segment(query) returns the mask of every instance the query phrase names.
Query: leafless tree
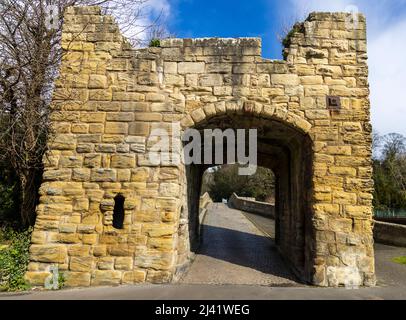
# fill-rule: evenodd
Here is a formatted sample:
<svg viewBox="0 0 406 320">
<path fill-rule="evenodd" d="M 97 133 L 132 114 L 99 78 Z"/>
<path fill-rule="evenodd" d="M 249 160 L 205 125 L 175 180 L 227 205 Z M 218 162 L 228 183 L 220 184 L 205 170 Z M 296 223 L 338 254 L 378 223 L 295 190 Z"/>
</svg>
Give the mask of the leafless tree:
<svg viewBox="0 0 406 320">
<path fill-rule="evenodd" d="M 152 32 L 154 25 L 159 25 L 160 13 L 156 14 L 156 20 L 151 21 L 146 18 L 148 11 L 148 0 L 32 0 L 1 0 L 0 5 L 0 166 L 12 168 L 19 180 L 20 204 L 20 218 L 24 225 L 34 224 L 35 218 L 35 209 L 37 198 L 37 189 L 42 173 L 42 161 L 50 128 L 49 123 L 49 105 L 54 83 L 62 53 L 60 46 L 62 19 L 64 9 L 69 6 L 76 5 L 98 5 L 102 7 L 105 13 L 115 15 L 122 29 L 133 44 L 138 45 L 145 43 L 148 39 L 144 36 L 147 31 Z M 46 22 L 49 15 L 47 11 L 49 5 L 57 6 L 59 14 L 57 28 L 47 28 Z"/>
<path fill-rule="evenodd" d="M 406 139 L 403 135 L 396 133 L 391 133 L 384 136 L 383 139 L 384 140 L 383 153 L 385 157 L 385 164 L 389 170 L 390 175 L 392 176 L 393 180 L 400 190 L 406 193 Z"/>
</svg>

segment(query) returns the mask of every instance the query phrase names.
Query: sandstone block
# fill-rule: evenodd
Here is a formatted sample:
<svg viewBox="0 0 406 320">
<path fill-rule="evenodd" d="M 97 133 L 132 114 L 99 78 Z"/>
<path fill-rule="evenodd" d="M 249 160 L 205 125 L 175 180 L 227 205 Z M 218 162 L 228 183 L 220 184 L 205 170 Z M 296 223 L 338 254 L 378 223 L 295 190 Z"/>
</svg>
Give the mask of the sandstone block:
<svg viewBox="0 0 406 320">
<path fill-rule="evenodd" d="M 116 285 L 120 284 L 121 280 L 121 275 L 122 275 L 121 271 L 105 270 L 95 270 L 93 274 L 91 280 L 91 285 L 97 286 L 110 285 Z"/>
<path fill-rule="evenodd" d="M 116 170 L 112 169 L 105 169 L 99 168 L 101 169 L 92 169 L 91 172 L 91 178 L 90 180 L 94 182 L 115 182 L 116 180 Z"/>
<path fill-rule="evenodd" d="M 167 271 L 161 271 L 149 270 L 147 274 L 146 282 L 157 283 L 168 283 L 171 281 L 172 277 L 172 276 L 171 272 Z"/>
<path fill-rule="evenodd" d="M 167 74 L 177 74 L 177 63 L 175 62 L 164 62 L 164 73 Z"/>
<path fill-rule="evenodd" d="M 79 244 L 77 245 L 73 245 L 69 246 L 68 251 L 69 256 L 84 257 L 88 257 L 90 252 L 90 246 L 88 245 L 83 245 Z"/>
<path fill-rule="evenodd" d="M 223 76 L 220 74 L 205 74 L 199 76 L 199 85 L 203 87 L 220 86 L 223 84 Z"/>
<path fill-rule="evenodd" d="M 77 229 L 77 225 L 73 223 L 61 223 L 59 226 L 59 231 L 63 233 L 75 233 Z"/>
<path fill-rule="evenodd" d="M 93 246 L 93 255 L 97 257 L 101 257 L 106 256 L 107 252 L 107 246 L 105 245 L 95 245 L 97 246 Z"/>
<path fill-rule="evenodd" d="M 113 93 L 111 89 L 89 89 L 89 100 L 92 101 L 111 101 L 113 97 Z"/>
<path fill-rule="evenodd" d="M 98 269 L 101 270 L 113 270 L 114 266 L 114 258 L 112 257 L 102 257 L 104 258 L 100 258 L 97 264 Z"/>
<path fill-rule="evenodd" d="M 165 77 L 164 77 L 166 85 L 183 86 L 185 83 L 185 79 L 183 76 L 175 74 L 165 74 Z"/>
<path fill-rule="evenodd" d="M 293 74 L 272 74 L 271 77 L 271 83 L 274 85 L 282 85 L 295 86 L 299 85 L 299 81 L 300 81 L 298 76 Z"/>
<path fill-rule="evenodd" d="M 150 126 L 148 123 L 142 122 L 133 122 L 135 123 L 131 123 L 129 127 L 129 131 L 128 131 L 130 135 L 141 136 L 147 136 L 149 133 Z"/>
<path fill-rule="evenodd" d="M 231 64 L 223 63 L 210 63 L 206 65 L 206 71 L 209 73 L 219 73 L 224 74 L 231 73 L 232 69 L 232 65 Z"/>
<path fill-rule="evenodd" d="M 89 125 L 85 124 L 72 124 L 72 128 L 71 129 L 72 133 L 88 133 L 89 129 Z"/>
<path fill-rule="evenodd" d="M 113 92 L 112 99 L 114 101 L 132 101 L 130 102 L 139 101 L 145 101 L 145 95 L 140 93 L 134 92 Z"/>
<path fill-rule="evenodd" d="M 140 283 L 145 281 L 146 275 L 147 272 L 144 270 L 135 270 L 133 271 L 128 271 L 123 273 L 122 283 L 125 284 L 127 284 Z"/>
<path fill-rule="evenodd" d="M 102 75 L 91 74 L 89 79 L 89 83 L 88 85 L 90 89 L 104 89 L 108 87 L 108 83 L 107 78 L 106 76 Z"/>
<path fill-rule="evenodd" d="M 46 169 L 43 175 L 44 182 L 45 181 L 66 181 L 70 180 L 71 174 L 71 169 L 62 169 L 58 170 Z"/>
<path fill-rule="evenodd" d="M 204 73 L 205 71 L 205 63 L 203 62 L 181 62 L 179 63 L 178 64 L 178 72 L 179 74 L 194 73 L 192 74 L 200 73 Z"/>
<path fill-rule="evenodd" d="M 179 195 L 180 188 L 178 183 L 161 183 L 159 189 L 159 194 L 162 196 L 167 197 L 175 197 Z"/>
<path fill-rule="evenodd" d="M 169 251 L 173 250 L 175 246 L 175 242 L 173 238 L 171 237 L 163 237 L 159 238 L 149 238 L 148 242 L 148 246 L 151 248 L 164 251 Z"/>
<path fill-rule="evenodd" d="M 126 155 L 124 154 L 122 155 L 112 155 L 111 160 L 111 166 L 114 168 L 134 168 L 135 166 L 135 155 L 131 154 Z"/>
<path fill-rule="evenodd" d="M 203 110 L 204 109 L 195 109 L 191 114 L 191 116 L 194 122 L 197 123 L 198 123 L 204 120 L 206 116 Z"/>
<path fill-rule="evenodd" d="M 93 245 L 97 243 L 98 237 L 98 235 L 96 234 L 83 234 L 82 237 L 82 243 L 85 244 Z"/>
<path fill-rule="evenodd" d="M 153 223 L 149 224 L 144 224 L 143 226 L 143 230 L 145 233 L 151 237 L 156 237 L 169 236 L 173 235 L 176 231 L 176 229 L 175 225 L 171 224 L 157 223 Z"/>
<path fill-rule="evenodd" d="M 90 170 L 88 169 L 84 169 L 75 168 L 72 172 L 72 180 L 75 181 L 89 181 L 90 177 Z"/>
<path fill-rule="evenodd" d="M 93 257 L 80 257 L 73 256 L 70 260 L 69 270 L 73 271 L 84 272 L 89 272 L 93 270 L 94 268 L 95 261 Z"/>
<path fill-rule="evenodd" d="M 50 141 L 50 148 L 53 150 L 74 150 L 76 146 L 76 140 L 74 136 L 75 135 L 65 134 L 59 134 Z"/>
<path fill-rule="evenodd" d="M 95 168 L 100 167 L 101 163 L 101 155 L 99 154 L 88 154 L 84 156 L 84 166 L 90 168 Z"/>
<path fill-rule="evenodd" d="M 64 286 L 69 287 L 86 287 L 90 286 L 90 284 L 91 276 L 89 272 L 77 272 L 65 271 L 63 274 L 65 279 Z"/>
<path fill-rule="evenodd" d="M 53 275 L 49 272 L 44 272 L 46 271 L 40 272 L 37 271 L 33 272 L 29 271 L 27 272 L 26 272 L 24 277 L 25 279 L 30 285 L 35 286 L 45 286 L 45 283 L 47 278 L 52 276 Z"/>
<path fill-rule="evenodd" d="M 34 230 L 32 233 L 31 239 L 31 243 L 36 244 L 45 244 L 46 240 L 46 232 L 37 230 Z"/>
<path fill-rule="evenodd" d="M 132 182 L 144 182 L 148 180 L 150 172 L 149 168 L 135 168 L 137 169 L 132 169 L 131 172 L 132 172 L 131 179 Z"/>
<path fill-rule="evenodd" d="M 146 101 L 157 102 L 164 102 L 166 99 L 165 95 L 157 93 L 147 93 L 146 97 Z"/>
<path fill-rule="evenodd" d="M 256 65 L 254 64 L 245 63 L 243 64 L 235 64 L 233 67 L 233 73 L 238 74 L 251 74 L 255 73 L 256 69 Z"/>
<path fill-rule="evenodd" d="M 166 252 L 153 249 L 147 249 L 146 251 L 136 256 L 134 260 L 134 264 L 139 267 L 146 268 L 151 268 L 157 270 L 167 270 L 171 268 L 173 264 L 173 256 L 174 258 L 173 252 Z"/>
<path fill-rule="evenodd" d="M 303 88 L 305 88 L 305 96 L 327 96 L 329 93 L 329 87 L 326 85 L 307 85 Z"/>
<path fill-rule="evenodd" d="M 116 245 L 112 245 L 109 247 L 109 251 L 110 255 L 115 256 L 130 256 L 134 253 L 135 247 L 127 244 L 118 244 Z"/>
<path fill-rule="evenodd" d="M 351 155 L 351 146 L 328 146 L 326 147 L 326 151 L 328 154 L 335 155 Z"/>
<path fill-rule="evenodd" d="M 300 80 L 301 84 L 306 85 L 319 85 L 323 84 L 323 77 L 321 76 L 315 76 L 311 75 L 313 76 L 304 76 L 300 77 Z"/>
<path fill-rule="evenodd" d="M 335 191 L 333 194 L 333 203 L 342 204 L 346 204 L 350 205 L 352 204 L 356 204 L 357 200 L 357 195 L 356 193 L 352 193 L 339 191 Z"/>
<path fill-rule="evenodd" d="M 112 134 L 127 134 L 128 132 L 128 124 L 123 122 L 106 122 L 105 127 L 105 133 Z"/>
<path fill-rule="evenodd" d="M 31 245 L 30 250 L 30 259 L 33 261 L 49 263 L 64 263 L 67 256 L 67 251 L 66 246 L 62 245 Z"/>
<path fill-rule="evenodd" d="M 132 270 L 133 268 L 133 259 L 129 257 L 117 257 L 115 261 L 115 262 L 114 266 L 116 270 Z"/>
</svg>

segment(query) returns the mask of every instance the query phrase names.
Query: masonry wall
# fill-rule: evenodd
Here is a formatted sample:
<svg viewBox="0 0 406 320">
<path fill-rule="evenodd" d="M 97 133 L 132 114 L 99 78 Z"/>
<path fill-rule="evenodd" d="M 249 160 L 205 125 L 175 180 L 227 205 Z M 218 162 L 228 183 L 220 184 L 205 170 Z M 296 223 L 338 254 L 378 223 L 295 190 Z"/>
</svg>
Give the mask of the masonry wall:
<svg viewBox="0 0 406 320">
<path fill-rule="evenodd" d="M 306 154 L 286 137 L 281 137 L 295 159 L 282 177 L 286 183 L 291 170 L 299 176 L 302 158 L 308 155 L 312 159 L 310 171 L 302 180 L 307 181 L 312 191 L 305 200 L 308 211 L 301 211 L 304 225 L 295 225 L 293 215 L 281 227 L 287 240 L 281 245 L 287 257 L 295 264 L 294 251 L 288 251 L 299 240 L 292 238 L 293 230 L 306 229 L 307 233 L 302 235 L 306 257 L 305 265 L 297 266 L 301 270 L 304 281 L 323 286 L 343 285 L 349 278 L 354 284 L 373 285 L 375 281 L 372 230 L 371 127 L 369 121 L 369 109 L 366 55 L 365 19 L 359 14 L 357 24 L 348 28 L 349 14 L 314 13 L 291 35 L 286 53 L 286 61 L 274 61 L 261 58 L 261 40 L 254 38 L 226 39 L 162 39 L 160 47 L 135 50 L 125 41 L 111 17 L 101 15 L 99 7 L 67 8 L 65 13 L 62 46 L 65 51 L 53 99 L 52 119 L 54 134 L 49 143 L 50 151 L 44 159 L 45 169 L 30 253 L 30 262 L 26 277 L 35 286 L 42 286 L 51 273 L 50 267 L 56 265 L 65 277 L 67 286 L 86 286 L 171 281 L 177 271 L 186 265 L 191 254 L 188 203 L 197 199 L 188 196 L 193 187 L 186 178 L 187 171 L 183 165 L 157 165 L 148 160 L 148 152 L 157 140 L 153 129 L 161 128 L 171 132 L 197 126 L 204 127 L 209 119 L 237 115 L 262 121 L 272 121 L 298 132 L 309 140 Z M 112 227 L 114 200 L 118 193 L 124 196 L 125 219 L 123 230 Z M 326 95 L 340 96 L 342 109 L 336 111 L 327 110 Z M 295 183 L 285 186 L 295 195 L 300 191 Z M 179 135 L 172 134 L 177 142 Z"/>
<path fill-rule="evenodd" d="M 275 207 L 273 204 L 264 202 L 256 201 L 255 198 L 251 200 L 243 197 L 240 197 L 234 193 L 233 193 L 229 200 L 229 204 L 234 208 L 240 210 L 258 214 L 267 217 L 271 219 L 275 219 Z"/>
<path fill-rule="evenodd" d="M 374 238 L 376 242 L 386 244 L 403 247 L 406 247 L 406 226 L 404 225 L 398 224 L 379 221 L 374 221 L 374 226 L 373 230 Z"/>
</svg>

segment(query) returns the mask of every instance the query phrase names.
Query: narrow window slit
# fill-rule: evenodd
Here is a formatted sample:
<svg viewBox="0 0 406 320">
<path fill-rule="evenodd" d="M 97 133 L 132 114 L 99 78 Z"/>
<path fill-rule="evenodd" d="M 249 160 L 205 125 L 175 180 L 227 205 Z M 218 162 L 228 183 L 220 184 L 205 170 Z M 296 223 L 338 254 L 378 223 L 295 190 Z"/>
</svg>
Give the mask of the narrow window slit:
<svg viewBox="0 0 406 320">
<path fill-rule="evenodd" d="M 114 198 L 115 204 L 113 214 L 113 227 L 117 229 L 123 229 L 124 217 L 124 206 L 125 198 L 123 195 L 119 194 Z"/>
</svg>

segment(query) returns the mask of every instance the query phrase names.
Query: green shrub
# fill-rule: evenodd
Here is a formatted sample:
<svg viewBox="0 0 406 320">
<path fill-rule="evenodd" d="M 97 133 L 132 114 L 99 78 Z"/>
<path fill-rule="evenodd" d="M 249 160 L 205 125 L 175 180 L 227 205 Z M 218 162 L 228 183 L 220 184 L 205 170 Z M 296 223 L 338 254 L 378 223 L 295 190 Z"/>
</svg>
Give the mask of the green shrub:
<svg viewBox="0 0 406 320">
<path fill-rule="evenodd" d="M 151 39 L 149 46 L 150 47 L 160 47 L 160 39 L 153 38 L 155 39 Z"/>
<path fill-rule="evenodd" d="M 17 225 L 18 215 L 15 214 L 19 212 L 18 201 L 18 189 L 15 183 L 9 183 L 5 181 L 0 181 L 0 227 L 6 225 Z M 3 173 L 0 168 L 0 174 L 4 174 Z"/>
<path fill-rule="evenodd" d="M 58 289 L 62 289 L 65 285 L 66 280 L 64 275 L 63 273 L 59 273 L 58 276 Z"/>
<path fill-rule="evenodd" d="M 406 256 L 401 256 L 393 258 L 393 260 L 392 261 L 399 264 L 406 265 Z"/>
<path fill-rule="evenodd" d="M 304 28 L 304 24 L 298 22 L 294 24 L 292 28 L 282 40 L 282 44 L 284 48 L 286 48 L 290 47 L 291 43 L 291 39 L 295 34 L 296 33 L 304 33 L 305 29 Z"/>
<path fill-rule="evenodd" d="M 296 33 L 304 33 L 305 30 L 304 25 L 303 23 L 296 22 L 293 26 L 292 28 L 281 41 L 282 43 L 283 49 L 282 53 L 285 61 L 287 58 L 288 53 L 285 49 L 289 48 L 291 46 L 291 42 L 292 38 L 295 34 Z"/>
<path fill-rule="evenodd" d="M 29 260 L 29 248 L 32 230 L 30 227 L 29 229 L 21 232 L 17 232 L 11 229 L 5 230 L 3 228 L 2 235 L 3 241 L 7 241 L 8 245 L 0 251 L 0 290 L 15 291 L 27 290 L 29 287 L 24 278 L 24 275 L 26 271 Z"/>
</svg>

